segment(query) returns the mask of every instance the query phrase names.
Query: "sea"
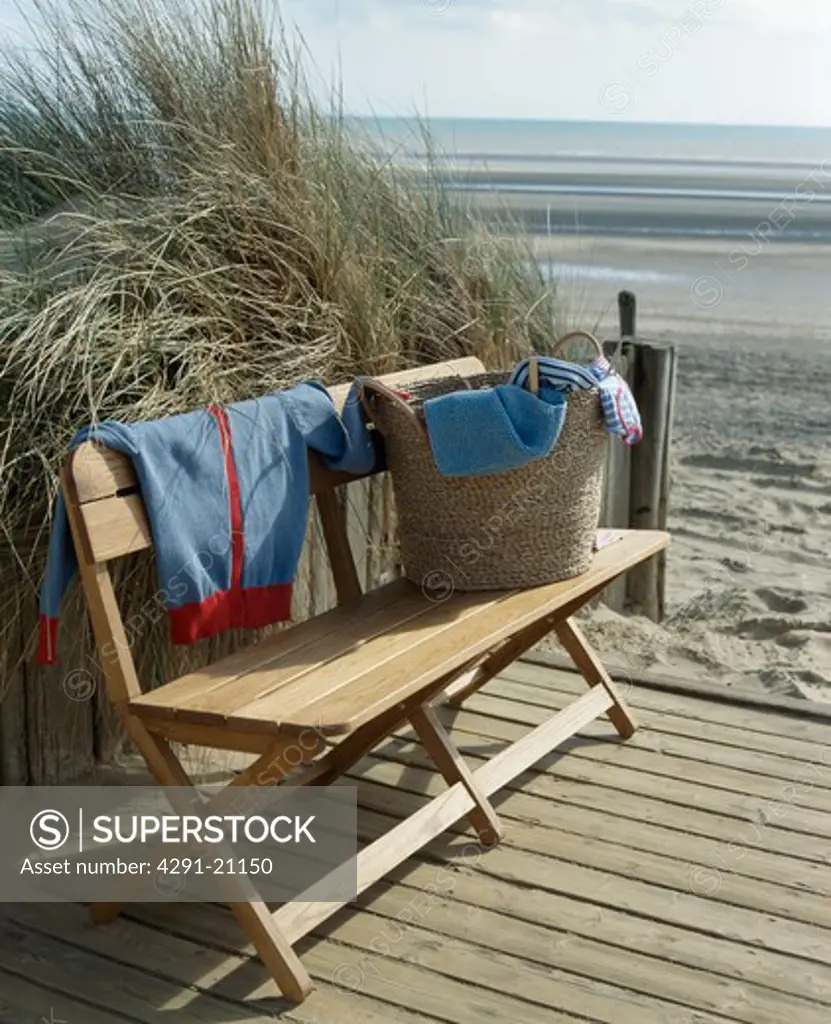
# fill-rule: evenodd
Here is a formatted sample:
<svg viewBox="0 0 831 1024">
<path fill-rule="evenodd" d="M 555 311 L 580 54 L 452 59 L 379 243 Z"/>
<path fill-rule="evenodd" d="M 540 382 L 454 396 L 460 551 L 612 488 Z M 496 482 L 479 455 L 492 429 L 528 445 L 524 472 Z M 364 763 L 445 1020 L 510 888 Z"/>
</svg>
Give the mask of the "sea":
<svg viewBox="0 0 831 1024">
<path fill-rule="evenodd" d="M 673 534 L 667 566 L 668 607 L 678 616 L 663 635 L 640 627 L 637 617 L 617 622 L 602 616 L 586 624 L 599 650 L 615 652 L 641 642 L 686 678 L 721 680 L 733 686 L 827 699 L 831 691 L 828 568 L 831 463 L 828 443 L 831 382 L 831 129 L 547 121 L 433 120 L 424 124 L 388 119 L 361 125 L 386 160 L 421 172 L 433 148 L 445 186 L 473 198 L 499 218 L 506 207 L 531 237 L 531 249 L 557 293 L 564 326 L 584 328 L 609 341 L 619 337 L 618 292 L 636 294 L 637 337 L 673 343 L 677 357 L 668 530 Z M 725 582 L 721 595 L 701 611 L 700 597 L 716 580 Z"/>
<path fill-rule="evenodd" d="M 593 235 L 739 238 L 756 231 L 771 242 L 831 242 L 831 129 L 822 128 L 529 120 L 368 118 L 353 120 L 388 160 L 418 169 L 424 167 L 430 153 L 448 187 L 479 199 L 488 208 L 509 210 L 529 231 L 553 234 L 589 233 Z"/>
</svg>

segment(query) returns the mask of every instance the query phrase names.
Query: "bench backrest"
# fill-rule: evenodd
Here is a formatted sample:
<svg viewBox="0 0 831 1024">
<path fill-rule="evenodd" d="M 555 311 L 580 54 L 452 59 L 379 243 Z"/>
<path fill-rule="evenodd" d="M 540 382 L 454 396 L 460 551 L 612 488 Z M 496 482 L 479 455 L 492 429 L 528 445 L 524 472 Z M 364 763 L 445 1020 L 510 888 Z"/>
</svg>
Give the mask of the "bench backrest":
<svg viewBox="0 0 831 1024">
<path fill-rule="evenodd" d="M 107 565 L 111 559 L 152 548 L 152 538 L 144 504 L 130 460 L 124 455 L 88 442 L 78 447 L 68 459 L 61 479 L 82 580 L 109 693 L 114 703 L 121 703 L 142 693 Z M 335 488 L 358 477 L 327 469 L 314 453 L 310 455 L 310 489 L 317 503 L 339 603 L 355 599 L 362 593 L 347 535 L 344 510 Z M 484 368 L 479 360 L 471 357 L 385 375 L 379 379 L 388 386 L 404 388 L 421 380 L 480 373 Z M 346 384 L 330 389 L 337 407 L 342 407 L 351 385 Z M 371 473 L 380 472 L 385 467 L 380 463 Z"/>
</svg>

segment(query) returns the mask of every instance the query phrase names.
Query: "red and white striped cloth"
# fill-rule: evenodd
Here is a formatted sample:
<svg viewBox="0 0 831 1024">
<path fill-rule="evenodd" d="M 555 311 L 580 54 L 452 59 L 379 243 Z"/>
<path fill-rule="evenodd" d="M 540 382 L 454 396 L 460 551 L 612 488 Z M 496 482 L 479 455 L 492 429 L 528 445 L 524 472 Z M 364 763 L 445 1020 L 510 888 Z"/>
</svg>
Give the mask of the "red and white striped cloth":
<svg viewBox="0 0 831 1024">
<path fill-rule="evenodd" d="M 560 392 L 599 388 L 606 426 L 610 433 L 620 437 L 628 445 L 633 445 L 642 439 L 643 434 L 641 418 L 634 398 L 626 381 L 614 371 L 608 359 L 598 355 L 588 367 L 549 357 L 537 358 L 540 384 L 540 397 L 544 399 L 546 386 Z M 527 385 L 529 374 L 528 360 L 523 360 L 513 371 L 509 383 L 523 387 Z"/>
</svg>

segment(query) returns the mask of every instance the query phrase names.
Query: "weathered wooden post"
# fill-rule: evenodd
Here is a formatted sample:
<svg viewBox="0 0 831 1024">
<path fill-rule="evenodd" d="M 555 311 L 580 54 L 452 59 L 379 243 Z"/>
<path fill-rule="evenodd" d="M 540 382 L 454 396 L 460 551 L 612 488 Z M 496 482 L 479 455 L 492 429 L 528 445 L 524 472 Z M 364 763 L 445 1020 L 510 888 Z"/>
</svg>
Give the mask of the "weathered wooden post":
<svg viewBox="0 0 831 1024">
<path fill-rule="evenodd" d="M 602 520 L 604 527 L 616 528 L 661 529 L 666 528 L 670 483 L 670 454 L 676 366 L 675 348 L 670 344 L 653 343 L 636 340 L 636 296 L 623 290 L 619 295 L 620 341 L 605 342 L 606 354 L 613 356 L 617 370 L 627 380 L 641 413 L 644 429 L 643 441 L 631 448 L 616 443 L 609 446 Z M 637 567 L 607 589 L 604 600 L 613 610 L 620 611 L 627 607 L 656 621 L 663 619 L 665 598 L 665 556 L 663 552 L 648 562 Z"/>
<path fill-rule="evenodd" d="M 633 383 L 633 393 L 640 410 L 644 428 L 644 438 L 632 449 L 630 491 L 630 526 L 639 529 L 662 529 L 666 528 L 670 482 L 670 453 L 676 367 L 676 352 L 671 344 L 639 342 L 636 347 L 637 354 Z M 665 596 L 665 555 L 661 554 L 630 571 L 627 580 L 627 600 L 633 611 L 660 622 L 664 616 Z"/>
<path fill-rule="evenodd" d="M 626 290 L 619 292 L 618 299 L 619 318 L 621 341 L 634 339 L 636 335 L 636 297 L 634 293 Z"/>
</svg>

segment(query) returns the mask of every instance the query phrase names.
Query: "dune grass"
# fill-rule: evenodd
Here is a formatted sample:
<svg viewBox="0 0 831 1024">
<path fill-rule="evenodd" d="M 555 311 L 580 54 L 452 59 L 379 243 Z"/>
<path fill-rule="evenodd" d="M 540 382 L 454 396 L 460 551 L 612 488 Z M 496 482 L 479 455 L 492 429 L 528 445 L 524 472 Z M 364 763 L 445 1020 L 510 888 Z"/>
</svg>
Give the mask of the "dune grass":
<svg viewBox="0 0 831 1024">
<path fill-rule="evenodd" d="M 41 3 L 39 53 L 6 54 L 0 62 L 0 525 L 4 547 L 0 626 L 0 681 L 10 677 L 11 635 L 28 638 L 34 624 L 20 609 L 29 605 L 39 580 L 57 471 L 76 428 L 101 418 L 146 419 L 262 394 L 313 376 L 326 382 L 474 353 L 495 366 L 546 344 L 556 330 L 557 308 L 551 290 L 518 243 L 494 237 L 472 211 L 452 202 L 433 174 L 412 176 L 372 153 L 341 116 L 336 95 L 322 105 L 313 99 L 303 71 L 307 59 L 260 7 L 248 0 L 205 0 L 193 6 L 179 0 L 78 0 L 68 5 Z"/>
</svg>

